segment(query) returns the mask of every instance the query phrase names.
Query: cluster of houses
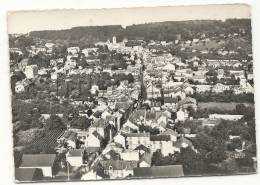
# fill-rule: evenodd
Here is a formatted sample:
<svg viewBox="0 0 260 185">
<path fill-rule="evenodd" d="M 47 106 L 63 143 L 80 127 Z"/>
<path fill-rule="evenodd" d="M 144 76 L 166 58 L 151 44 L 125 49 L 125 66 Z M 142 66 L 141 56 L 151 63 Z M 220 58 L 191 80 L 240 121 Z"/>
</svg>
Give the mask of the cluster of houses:
<svg viewBox="0 0 260 185">
<path fill-rule="evenodd" d="M 248 81 L 253 78 L 252 74 L 247 74 L 242 70 L 243 62 L 226 60 L 202 60 L 196 56 L 185 61 L 169 53 L 157 54 L 141 45 L 131 47 L 126 45 L 128 39 L 118 42 L 114 36 L 111 42 L 98 42 L 95 47 L 82 49 L 78 47 L 67 47 L 67 54 L 65 58 L 51 59 L 49 68 L 40 68 L 36 65 L 28 65 L 28 60 L 24 59 L 16 66 L 16 71 L 21 71 L 25 74 L 25 78 L 15 83 L 15 93 L 26 93 L 31 84 L 35 82 L 39 77 L 49 75 L 52 83 L 58 83 L 58 79 L 61 74 L 66 76 L 67 81 L 75 74 L 86 74 L 91 75 L 95 73 L 107 72 L 111 76 L 115 74 L 132 74 L 134 78 L 132 84 L 126 80 L 120 81 L 118 86 L 112 85 L 103 90 L 95 83 L 91 84 L 90 93 L 95 98 L 96 103 L 71 99 L 71 104 L 78 106 L 86 104 L 91 108 L 91 115 L 87 114 L 87 110 L 78 113 L 92 121 L 90 126 L 85 129 L 74 128 L 68 124 L 67 130 L 57 138 L 57 154 L 66 152 L 66 161 L 70 166 L 78 168 L 85 167 L 81 180 L 95 180 L 107 178 L 115 179 L 120 178 L 161 177 L 179 177 L 184 175 L 182 164 L 163 166 L 152 166 L 153 153 L 159 150 L 163 157 L 180 152 L 182 148 L 189 147 L 197 152 L 189 138 L 197 136 L 189 133 L 182 135 L 168 125 L 193 119 L 190 115 L 191 110 L 196 112 L 198 104 L 196 99 L 191 97 L 196 93 L 223 93 L 227 91 L 232 91 L 234 95 L 251 93 L 255 91 Z M 22 156 L 22 165 L 16 169 L 16 179 L 20 181 L 31 181 L 49 178 L 54 178 L 53 171 L 56 160 L 56 154 L 27 154 Z M 99 66 L 98 51 L 100 46 L 107 46 L 108 50 L 130 55 L 126 62 L 135 61 L 135 65 L 127 65 L 126 69 L 114 69 Z M 230 74 L 240 80 L 238 85 L 228 85 L 220 83 L 210 84 L 207 80 L 207 73 L 210 69 L 216 70 L 218 79 L 230 78 Z M 210 114 L 208 118 L 203 120 L 208 123 L 221 119 L 234 121 L 242 119 L 243 115 Z M 48 54 L 56 44 L 46 43 L 43 47 L 30 47 L 29 54 L 34 55 L 40 52 Z M 93 64 L 90 68 L 80 66 L 77 61 L 83 54 L 86 58 L 86 63 Z M 42 114 L 41 119 L 45 120 L 49 118 L 50 114 Z M 223 67 L 232 67 L 228 76 Z M 22 55 L 19 49 L 13 48 L 11 51 Z M 189 45 L 192 43 L 197 44 L 199 40 L 194 40 L 185 44 Z M 168 45 L 163 41 L 160 45 Z M 21 174 L 28 174 L 27 177 Z M 62 117 L 62 114 L 56 116 Z"/>
</svg>

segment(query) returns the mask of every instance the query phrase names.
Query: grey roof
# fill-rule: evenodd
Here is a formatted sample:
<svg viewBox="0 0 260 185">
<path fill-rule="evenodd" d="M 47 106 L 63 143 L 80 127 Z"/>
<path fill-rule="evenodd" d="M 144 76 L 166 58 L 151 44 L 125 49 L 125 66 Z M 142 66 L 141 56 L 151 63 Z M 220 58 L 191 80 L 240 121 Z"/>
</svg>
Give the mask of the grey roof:
<svg viewBox="0 0 260 185">
<path fill-rule="evenodd" d="M 178 136 L 178 133 L 175 131 L 171 129 L 167 128 L 166 129 L 162 134 L 163 135 L 171 135 Z"/>
<path fill-rule="evenodd" d="M 35 168 L 16 168 L 15 171 L 15 180 L 16 180 L 20 182 L 27 182 L 39 180 L 42 180 L 43 174 L 41 169 Z"/>
<path fill-rule="evenodd" d="M 142 150 L 146 152 L 150 152 L 150 149 L 142 144 L 138 145 L 134 150 L 140 150 L 138 151 Z"/>
<path fill-rule="evenodd" d="M 148 167 L 134 168 L 134 177 L 180 177 L 184 176 L 183 167 L 182 165 L 170 165 L 168 166 L 156 166 Z"/>
<path fill-rule="evenodd" d="M 168 135 L 151 135 L 150 138 L 151 141 L 170 141 L 170 136 Z"/>
<path fill-rule="evenodd" d="M 125 133 L 124 135 L 127 137 L 150 137 L 150 133 Z"/>
<path fill-rule="evenodd" d="M 106 120 L 102 118 L 101 118 L 95 122 L 91 127 L 93 127 L 104 128 L 106 124 Z"/>
<path fill-rule="evenodd" d="M 132 170 L 137 167 L 137 163 L 139 162 L 135 161 L 131 161 L 117 160 L 110 160 L 108 161 L 100 161 L 100 163 L 105 170 L 109 170 L 112 167 L 113 170 L 124 170 L 122 169 L 128 170 Z"/>
<path fill-rule="evenodd" d="M 152 161 L 152 153 L 148 152 L 145 152 L 141 157 L 140 162 L 144 161 L 149 164 L 151 165 Z"/>
<path fill-rule="evenodd" d="M 56 156 L 56 154 L 24 154 L 22 158 L 22 162 L 21 167 L 52 167 L 54 163 Z"/>
<path fill-rule="evenodd" d="M 77 133 L 73 131 L 69 130 L 65 131 L 65 133 L 59 138 L 65 138 L 63 139 L 75 141 L 77 138 Z"/>
<path fill-rule="evenodd" d="M 71 157 L 79 157 L 83 155 L 83 150 L 81 149 L 72 149 L 74 150 L 70 150 L 68 153 L 68 156 Z"/>
</svg>

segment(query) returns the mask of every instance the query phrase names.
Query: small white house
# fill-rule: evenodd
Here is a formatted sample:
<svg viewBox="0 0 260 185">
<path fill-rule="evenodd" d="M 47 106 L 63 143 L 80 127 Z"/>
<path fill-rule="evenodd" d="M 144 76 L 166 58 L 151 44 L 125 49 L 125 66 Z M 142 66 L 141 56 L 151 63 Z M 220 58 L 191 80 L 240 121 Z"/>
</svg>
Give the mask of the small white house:
<svg viewBox="0 0 260 185">
<path fill-rule="evenodd" d="M 45 177 L 51 177 L 53 176 L 52 171 L 53 173 L 53 168 L 56 157 L 56 154 L 24 154 L 22 158 L 22 163 L 20 166 L 20 168 L 38 168 L 42 170 L 44 178 Z"/>
<path fill-rule="evenodd" d="M 83 163 L 83 150 L 81 149 L 72 149 L 74 150 L 70 150 L 66 155 L 66 159 L 68 163 L 72 166 L 78 167 L 82 165 Z"/>
</svg>

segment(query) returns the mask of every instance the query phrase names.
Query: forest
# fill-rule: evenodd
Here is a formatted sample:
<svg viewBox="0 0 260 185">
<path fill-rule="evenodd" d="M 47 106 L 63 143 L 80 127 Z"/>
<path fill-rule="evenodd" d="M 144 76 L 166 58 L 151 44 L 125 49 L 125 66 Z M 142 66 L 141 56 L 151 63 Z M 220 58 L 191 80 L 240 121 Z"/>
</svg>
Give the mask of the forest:
<svg viewBox="0 0 260 185">
<path fill-rule="evenodd" d="M 176 39 L 180 39 L 180 34 L 182 40 L 186 40 L 194 38 L 199 37 L 203 34 L 208 37 L 217 36 L 222 33 L 228 34 L 231 33 L 240 33 L 242 28 L 247 35 L 250 41 L 251 39 L 251 19 L 227 19 L 226 21 L 216 20 L 206 20 L 184 21 L 173 21 L 150 23 L 134 25 L 127 26 L 125 29 L 120 25 L 97 26 L 75 27 L 70 29 L 62 30 L 57 30 L 33 31 L 28 34 L 33 37 L 37 37 L 42 39 L 53 40 L 82 41 L 92 43 L 99 41 L 105 41 L 115 35 L 118 41 L 120 41 L 125 37 L 130 40 L 134 40 L 138 38 L 142 38 L 147 41 L 150 40 L 161 40 L 172 41 Z"/>
</svg>

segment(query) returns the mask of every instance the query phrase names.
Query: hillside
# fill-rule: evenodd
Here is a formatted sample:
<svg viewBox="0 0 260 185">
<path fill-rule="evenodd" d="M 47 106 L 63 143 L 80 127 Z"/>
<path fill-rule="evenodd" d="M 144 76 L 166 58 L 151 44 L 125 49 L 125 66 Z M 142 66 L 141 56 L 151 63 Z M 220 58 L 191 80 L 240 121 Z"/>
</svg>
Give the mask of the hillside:
<svg viewBox="0 0 260 185">
<path fill-rule="evenodd" d="M 203 33 L 207 36 L 219 35 L 221 33 L 232 33 L 241 31 L 241 28 L 245 30 L 249 39 L 251 39 L 251 19 L 230 19 L 225 21 L 213 20 L 182 21 L 175 21 L 142 24 L 128 26 L 124 29 L 121 25 L 95 26 L 79 27 L 75 27 L 70 29 L 62 30 L 38 31 L 34 31 L 30 32 L 30 36 L 51 40 L 55 40 L 80 41 L 84 41 L 90 43 L 97 41 L 104 41 L 111 38 L 113 35 L 117 36 L 119 42 L 124 36 L 132 40 L 138 37 L 144 38 L 144 40 L 165 40 L 170 41 L 176 39 L 178 34 L 181 34 L 181 38 L 185 40 L 193 38 Z"/>
</svg>

